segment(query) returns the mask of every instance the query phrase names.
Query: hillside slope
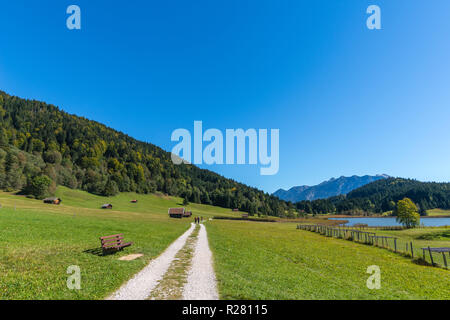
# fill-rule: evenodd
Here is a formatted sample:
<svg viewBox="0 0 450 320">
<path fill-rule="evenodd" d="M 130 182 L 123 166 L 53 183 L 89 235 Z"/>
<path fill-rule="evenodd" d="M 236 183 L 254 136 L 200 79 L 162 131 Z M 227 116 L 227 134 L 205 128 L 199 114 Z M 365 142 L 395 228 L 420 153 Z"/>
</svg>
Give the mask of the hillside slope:
<svg viewBox="0 0 450 320">
<path fill-rule="evenodd" d="M 107 127 L 103 124 L 67 113 L 54 106 L 39 101 L 27 100 L 12 96 L 0 91 L 0 190 L 21 190 L 26 194 L 43 194 L 31 191 L 51 184 L 46 193 L 53 193 L 58 185 L 84 190 L 94 194 L 109 196 L 123 192 L 152 193 L 157 191 L 184 198 L 190 202 L 208 204 L 229 208 L 237 208 L 250 214 L 259 213 L 276 216 L 284 214 L 287 205 L 275 197 L 207 170 L 203 170 L 193 165 L 173 165 L 169 153 L 154 145 L 138 141 L 125 134 Z"/>
</svg>

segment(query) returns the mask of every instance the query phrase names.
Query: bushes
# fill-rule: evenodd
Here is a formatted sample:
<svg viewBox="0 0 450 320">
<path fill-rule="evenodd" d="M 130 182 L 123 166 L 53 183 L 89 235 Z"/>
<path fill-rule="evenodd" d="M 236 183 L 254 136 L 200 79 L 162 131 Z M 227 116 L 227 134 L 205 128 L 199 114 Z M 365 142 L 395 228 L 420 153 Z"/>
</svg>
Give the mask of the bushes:
<svg viewBox="0 0 450 320">
<path fill-rule="evenodd" d="M 43 199 L 49 192 L 49 187 L 51 186 L 52 182 L 52 180 L 47 176 L 43 175 L 41 176 L 37 176 L 31 179 L 26 189 L 27 189 L 27 193 L 31 194 L 32 195 L 37 199 Z"/>
<path fill-rule="evenodd" d="M 113 196 L 118 194 L 119 192 L 119 190 L 116 182 L 110 179 L 106 184 L 102 193 L 103 196 Z"/>
</svg>

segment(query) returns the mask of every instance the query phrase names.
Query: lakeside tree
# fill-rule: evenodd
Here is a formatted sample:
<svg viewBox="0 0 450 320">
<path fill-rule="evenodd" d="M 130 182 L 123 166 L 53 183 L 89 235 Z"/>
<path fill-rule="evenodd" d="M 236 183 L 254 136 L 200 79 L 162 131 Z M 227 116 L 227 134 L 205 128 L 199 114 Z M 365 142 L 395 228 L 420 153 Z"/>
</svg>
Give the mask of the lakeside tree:
<svg viewBox="0 0 450 320">
<path fill-rule="evenodd" d="M 417 206 L 408 198 L 404 198 L 403 200 L 399 200 L 396 207 L 395 211 L 396 215 L 396 220 L 404 226 L 408 228 L 413 228 L 419 225 L 420 221 L 420 217 Z"/>
</svg>

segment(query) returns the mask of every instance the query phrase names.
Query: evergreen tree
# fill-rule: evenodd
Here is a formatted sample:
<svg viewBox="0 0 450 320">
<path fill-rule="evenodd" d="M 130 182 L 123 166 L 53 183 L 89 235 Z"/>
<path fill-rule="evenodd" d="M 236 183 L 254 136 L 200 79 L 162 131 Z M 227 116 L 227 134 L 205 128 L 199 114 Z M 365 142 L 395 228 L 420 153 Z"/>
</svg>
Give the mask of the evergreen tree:
<svg viewBox="0 0 450 320">
<path fill-rule="evenodd" d="M 42 175 L 44 176 L 37 176 L 32 179 L 31 178 L 30 184 L 27 188 L 30 194 L 34 195 L 36 199 L 43 199 L 49 192 L 49 188 L 52 182 L 52 181 L 48 176 Z"/>
</svg>

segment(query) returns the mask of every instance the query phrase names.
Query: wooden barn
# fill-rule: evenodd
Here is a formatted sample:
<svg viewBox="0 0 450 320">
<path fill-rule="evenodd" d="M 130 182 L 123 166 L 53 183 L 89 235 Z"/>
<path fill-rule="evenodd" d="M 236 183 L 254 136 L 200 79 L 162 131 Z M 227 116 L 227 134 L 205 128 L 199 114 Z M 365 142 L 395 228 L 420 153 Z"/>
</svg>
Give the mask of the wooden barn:
<svg viewBox="0 0 450 320">
<path fill-rule="evenodd" d="M 172 218 L 183 218 L 183 217 L 185 213 L 185 208 L 170 208 L 168 211 L 169 216 Z"/>
<path fill-rule="evenodd" d="M 190 211 L 185 211 L 184 215 L 183 213 L 183 217 L 184 217 L 188 218 L 192 216 L 192 212 Z"/>
<path fill-rule="evenodd" d="M 51 198 L 47 198 L 43 200 L 44 203 L 49 204 L 59 205 L 62 201 L 60 198 L 54 197 L 49 197 Z"/>
<path fill-rule="evenodd" d="M 242 218 L 244 219 L 248 219 L 249 215 L 245 213 L 246 214 L 242 214 Z"/>
<path fill-rule="evenodd" d="M 105 209 L 112 209 L 113 208 L 112 204 L 105 204 L 100 208 Z"/>
<path fill-rule="evenodd" d="M 131 200 L 131 203 L 138 203 L 138 200 Z"/>
</svg>

